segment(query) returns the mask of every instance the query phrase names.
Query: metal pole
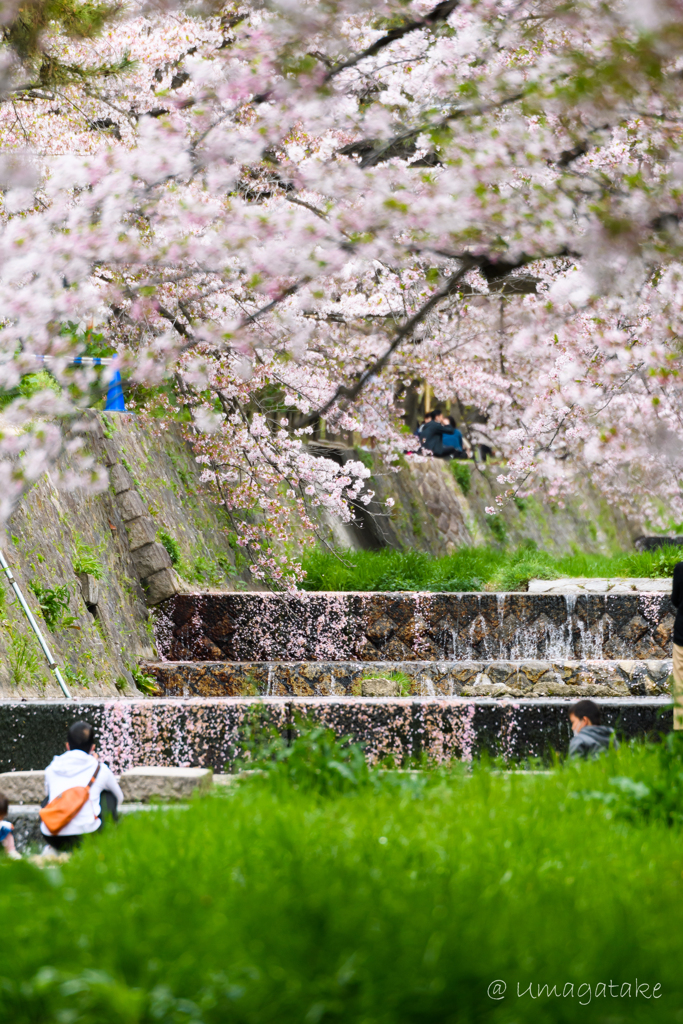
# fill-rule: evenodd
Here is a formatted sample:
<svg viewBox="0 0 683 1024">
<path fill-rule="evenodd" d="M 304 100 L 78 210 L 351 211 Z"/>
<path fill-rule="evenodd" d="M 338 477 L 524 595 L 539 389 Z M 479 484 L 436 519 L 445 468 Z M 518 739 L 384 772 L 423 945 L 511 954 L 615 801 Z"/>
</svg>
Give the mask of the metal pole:
<svg viewBox="0 0 683 1024">
<path fill-rule="evenodd" d="M 49 667 L 67 698 L 71 699 L 71 695 L 65 683 L 60 670 L 53 658 L 51 652 L 11 570 L 0 548 L 0 566 L 4 572 L 39 642 L 44 653 Z"/>
</svg>

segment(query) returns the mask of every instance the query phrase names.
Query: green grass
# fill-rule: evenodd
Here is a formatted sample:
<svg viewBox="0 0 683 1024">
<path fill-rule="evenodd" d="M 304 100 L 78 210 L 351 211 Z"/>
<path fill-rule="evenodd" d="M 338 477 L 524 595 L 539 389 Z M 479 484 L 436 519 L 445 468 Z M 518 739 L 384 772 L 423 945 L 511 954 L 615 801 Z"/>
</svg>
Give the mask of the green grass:
<svg viewBox="0 0 683 1024">
<path fill-rule="evenodd" d="M 464 495 L 467 496 L 471 489 L 471 477 L 472 471 L 469 463 L 456 460 L 449 461 L 449 467 L 453 476 L 459 485 Z"/>
<path fill-rule="evenodd" d="M 157 539 L 165 548 L 171 560 L 173 566 L 176 567 L 180 566 L 182 556 L 179 541 L 164 529 L 157 530 Z"/>
<path fill-rule="evenodd" d="M 399 670 L 388 672 L 369 669 L 354 683 L 351 689 L 351 693 L 355 696 L 361 696 L 362 692 L 362 685 L 364 680 L 380 678 L 386 679 L 399 684 L 402 696 L 409 696 L 412 691 L 414 681 L 410 676 Z"/>
<path fill-rule="evenodd" d="M 309 549 L 301 560 L 307 575 L 302 587 L 312 591 L 446 591 L 513 590 L 525 587 L 530 578 L 553 579 L 563 577 L 671 577 L 675 563 L 683 560 L 683 549 L 677 547 L 663 548 L 653 552 L 625 552 L 611 556 L 578 553 L 557 557 L 529 546 L 505 551 L 486 547 L 464 548 L 450 555 L 435 559 L 421 552 L 384 549 L 377 551 L 340 551 L 336 553 L 321 548 Z"/>
<path fill-rule="evenodd" d="M 159 529 L 157 533 L 157 539 L 164 547 L 169 555 L 173 566 L 177 571 L 187 582 L 207 586 L 219 587 L 228 579 L 236 576 L 236 569 L 226 554 L 220 553 L 208 557 L 193 546 L 191 561 L 186 560 L 183 556 L 180 544 L 174 536 L 164 529 Z"/>
<path fill-rule="evenodd" d="M 4 408 L 14 400 L 21 397 L 27 399 L 44 390 L 50 390 L 61 395 L 61 387 L 52 375 L 46 369 L 24 375 L 19 383 L 15 388 L 5 391 L 0 390 L 0 409 Z"/>
<path fill-rule="evenodd" d="M 356 757 L 317 732 L 289 756 L 271 748 L 270 771 L 219 795 L 195 801 L 189 810 L 158 810 L 125 819 L 117 829 L 90 839 L 68 864 L 42 872 L 26 863 L 3 863 L 0 902 L 3 923 L 0 965 L 0 1020 L 20 1024 L 482 1024 L 673 1024 L 683 1021 L 683 849 L 680 820 L 681 781 L 673 785 L 679 815 L 653 813 L 681 769 L 681 748 L 623 748 L 595 762 L 557 768 L 549 775 L 495 774 L 485 767 L 412 776 L 365 770 Z M 574 996 L 516 996 L 519 989 L 574 985 Z M 598 984 L 631 985 L 631 998 L 596 994 Z M 662 986 L 657 1001 L 633 995 L 637 983 Z M 505 999 L 496 1002 L 486 994 L 495 978 L 508 985 Z"/>
<path fill-rule="evenodd" d="M 75 545 L 75 552 L 72 564 L 75 574 L 87 573 L 99 581 L 104 577 L 104 567 L 94 548 L 85 544 L 77 539 Z"/>
<path fill-rule="evenodd" d="M 29 588 L 34 594 L 38 600 L 41 614 L 49 629 L 53 631 L 59 628 L 68 628 L 76 625 L 76 617 L 70 613 L 71 590 L 66 584 L 56 585 L 52 588 L 47 587 L 36 579 L 31 579 L 28 584 Z"/>
</svg>

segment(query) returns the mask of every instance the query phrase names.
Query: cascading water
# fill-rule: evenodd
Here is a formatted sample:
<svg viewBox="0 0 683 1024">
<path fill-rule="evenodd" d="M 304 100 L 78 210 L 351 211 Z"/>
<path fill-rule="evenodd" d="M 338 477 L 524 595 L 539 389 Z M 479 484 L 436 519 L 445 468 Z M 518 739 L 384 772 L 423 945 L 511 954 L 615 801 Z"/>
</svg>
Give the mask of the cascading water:
<svg viewBox="0 0 683 1024">
<path fill-rule="evenodd" d="M 266 595 L 256 594 L 203 595 L 193 608 L 192 596 L 184 595 L 159 615 L 163 651 L 173 643 L 180 652 L 190 640 L 196 661 L 215 661 L 215 643 L 235 660 L 194 667 L 184 657 L 150 666 L 173 698 L 182 693 L 195 694 L 210 683 L 214 694 L 239 692 L 243 681 L 244 703 L 228 703 L 218 716 L 214 703 L 201 710 L 214 732 L 229 717 L 230 743 L 235 746 L 253 694 L 253 673 L 262 681 L 263 697 L 253 698 L 273 705 L 272 713 L 293 715 L 305 701 L 308 710 L 343 733 L 349 728 L 366 743 L 370 760 L 396 750 L 408 755 L 412 749 L 429 749 L 433 757 L 471 757 L 482 737 L 498 736 L 498 749 L 511 757 L 530 752 L 553 714 L 566 732 L 566 708 L 550 710 L 552 700 L 582 693 L 616 700 L 665 694 L 672 620 L 666 600 L 619 595 L 449 594 Z M 378 676 L 400 671 L 414 679 L 412 701 L 389 698 L 372 703 L 354 700 L 355 683 L 371 666 Z M 176 742 L 177 717 L 165 709 L 159 718 L 174 763 L 191 759 L 192 751 Z M 635 670 L 604 658 L 632 658 L 642 663 Z M 205 729 L 195 739 L 206 744 Z M 221 747 L 219 756 L 223 765 L 228 758 Z M 540 705 L 529 712 L 528 703 Z"/>
<path fill-rule="evenodd" d="M 628 595 L 535 595 L 498 593 L 494 594 L 373 595 L 321 594 L 293 595 L 238 594 L 182 596 L 177 603 L 157 613 L 157 643 L 162 660 L 216 661 L 216 643 L 225 651 L 227 661 L 311 661 L 320 662 L 394 660 L 403 656 L 418 661 L 436 657 L 449 661 L 599 660 L 609 657 L 669 657 L 671 618 L 666 600 L 648 595 L 639 604 Z"/>
<path fill-rule="evenodd" d="M 421 678 L 419 687 L 420 695 L 424 696 L 435 697 L 436 693 L 433 680 L 427 674 L 423 674 Z"/>
<path fill-rule="evenodd" d="M 600 660 L 603 656 L 603 639 L 605 615 L 603 614 L 593 629 L 587 629 L 584 621 L 577 617 L 577 624 L 580 633 L 579 646 L 579 653 L 582 660 Z M 605 604 L 605 614 L 606 612 L 606 594 L 603 598 Z"/>
<path fill-rule="evenodd" d="M 505 602 L 506 598 L 506 594 L 502 592 L 498 592 L 496 595 L 496 601 L 497 605 L 498 617 L 499 628 L 502 628 L 504 620 Z"/>
</svg>

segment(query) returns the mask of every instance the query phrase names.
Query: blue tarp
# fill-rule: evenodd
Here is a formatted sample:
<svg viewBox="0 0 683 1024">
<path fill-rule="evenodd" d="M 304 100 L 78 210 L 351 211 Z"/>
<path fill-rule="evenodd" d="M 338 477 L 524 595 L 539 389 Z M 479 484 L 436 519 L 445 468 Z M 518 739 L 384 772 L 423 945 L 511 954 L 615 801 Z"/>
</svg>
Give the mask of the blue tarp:
<svg viewBox="0 0 683 1024">
<path fill-rule="evenodd" d="M 108 389 L 106 402 L 105 411 L 117 411 L 126 412 L 120 372 L 116 370 L 113 375 Z"/>
</svg>

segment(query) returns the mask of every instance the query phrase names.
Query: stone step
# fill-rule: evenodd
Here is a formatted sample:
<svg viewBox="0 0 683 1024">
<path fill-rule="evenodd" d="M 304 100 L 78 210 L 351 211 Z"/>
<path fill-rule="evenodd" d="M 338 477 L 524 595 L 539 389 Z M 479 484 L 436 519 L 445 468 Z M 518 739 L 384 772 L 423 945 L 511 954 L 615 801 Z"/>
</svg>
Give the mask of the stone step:
<svg viewBox="0 0 683 1024">
<path fill-rule="evenodd" d="M 138 766 L 123 772 L 118 779 L 126 802 L 146 802 L 152 800 L 180 800 L 190 798 L 195 792 L 206 793 L 213 785 L 213 773 L 210 769 L 195 767 L 180 767 Z M 12 804 L 39 805 L 45 797 L 44 770 L 25 770 L 0 773 L 0 790 Z"/>
<path fill-rule="evenodd" d="M 369 678 L 385 678 L 399 672 L 408 679 L 403 688 L 403 696 L 479 696 L 532 698 L 554 696 L 574 697 L 589 696 L 619 697 L 660 695 L 668 692 L 668 679 L 672 669 L 672 661 L 651 659 L 646 661 L 607 660 L 565 661 L 413 661 L 361 663 L 357 661 L 331 662 L 177 662 L 147 663 L 143 669 L 156 678 L 161 697 L 276 696 L 362 696 L 364 691 L 363 681 Z"/>
<path fill-rule="evenodd" d="M 337 593 L 283 594 L 245 593 L 179 595 L 162 604 L 156 614 L 156 645 L 162 661 L 351 661 L 504 660 L 665 659 L 671 656 L 673 613 L 668 594 L 654 592 L 620 594 L 436 593 Z"/>
<path fill-rule="evenodd" d="M 199 767 L 137 766 L 129 769 L 121 774 L 119 782 L 126 801 L 135 802 L 147 802 L 151 800 L 181 800 L 189 798 L 195 793 L 207 793 L 213 786 L 213 774 L 211 770 Z"/>
<path fill-rule="evenodd" d="M 490 697 L 414 697 L 409 699 L 328 697 L 228 697 L 87 701 L 0 701 L 0 769 L 17 771 L 43 768 L 62 747 L 67 726 L 76 716 L 94 724 L 100 755 L 117 775 L 144 763 L 172 767 L 197 766 L 228 773 L 245 754 L 245 728 L 255 711 L 282 732 L 296 730 L 300 716 L 330 727 L 340 736 L 349 735 L 366 744 L 366 755 L 371 764 L 390 755 L 400 762 L 409 757 L 425 754 L 436 762 L 474 758 L 485 750 L 512 761 L 542 754 L 550 748 L 566 753 L 571 733 L 567 715 L 572 699 L 548 698 L 498 700 Z M 625 736 L 641 736 L 655 731 L 668 732 L 672 727 L 672 711 L 669 697 L 598 699 L 606 724 L 616 725 Z"/>
</svg>

